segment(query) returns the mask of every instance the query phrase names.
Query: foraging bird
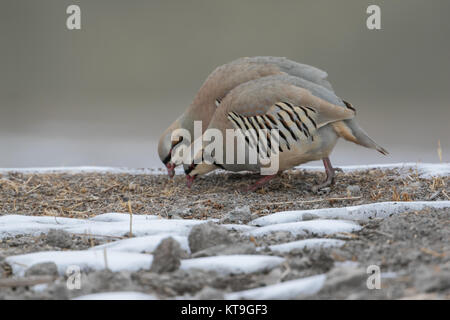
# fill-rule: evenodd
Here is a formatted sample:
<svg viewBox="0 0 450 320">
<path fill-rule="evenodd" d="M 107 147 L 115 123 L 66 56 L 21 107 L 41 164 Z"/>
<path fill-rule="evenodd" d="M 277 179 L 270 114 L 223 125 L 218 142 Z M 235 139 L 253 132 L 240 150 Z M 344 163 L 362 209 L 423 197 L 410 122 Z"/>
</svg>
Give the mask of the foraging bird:
<svg viewBox="0 0 450 320">
<path fill-rule="evenodd" d="M 208 129 L 218 129 L 226 139 L 226 129 L 235 129 L 244 131 L 254 129 L 256 134 L 250 137 L 267 139 L 266 150 L 259 148 L 257 152 L 266 152 L 271 148 L 268 137 L 263 135 L 263 130 L 277 129 L 279 133 L 279 164 L 277 173 L 309 161 L 322 159 L 326 170 L 327 177 L 325 182 L 313 188 L 314 192 L 333 183 L 336 172 L 330 163 L 329 156 L 340 137 L 360 145 L 377 150 L 383 154 L 387 154 L 386 150 L 377 144 L 359 127 L 354 118 L 356 113 L 351 104 L 342 100 L 331 91 L 325 87 L 300 78 L 286 75 L 277 75 L 250 81 L 240 85 L 230 91 L 222 101 L 220 107 L 215 113 L 209 124 Z M 224 141 L 223 146 L 223 151 L 221 160 L 215 153 L 213 157 L 213 161 L 209 163 L 203 162 L 206 142 L 203 142 L 203 148 L 197 152 L 190 165 L 184 166 L 187 177 L 188 187 L 192 184 L 196 176 L 204 174 L 218 168 L 234 171 L 258 171 L 262 168 L 260 161 L 250 165 L 248 153 L 244 164 L 237 164 L 235 155 L 233 163 L 227 163 L 226 152 L 232 152 L 236 155 L 236 142 Z M 275 177 L 276 173 L 262 178 L 248 190 L 253 190 Z M 245 139 L 247 145 L 254 144 L 253 140 Z"/>
<path fill-rule="evenodd" d="M 172 139 L 172 133 L 177 129 L 187 129 L 192 138 L 194 134 L 194 121 L 202 121 L 202 133 L 205 130 L 221 102 L 230 91 L 237 86 L 248 81 L 268 76 L 287 74 L 301 78 L 332 91 L 331 84 L 326 80 L 327 73 L 317 68 L 308 65 L 302 64 L 280 57 L 249 57 L 238 59 L 215 69 L 207 78 L 197 93 L 192 103 L 182 115 L 166 129 L 159 140 L 158 149 L 158 153 L 161 160 L 167 168 L 169 176 L 173 177 L 175 167 L 181 164 L 181 159 L 172 159 L 173 152 L 184 143 L 190 143 L 178 138 Z"/>
</svg>

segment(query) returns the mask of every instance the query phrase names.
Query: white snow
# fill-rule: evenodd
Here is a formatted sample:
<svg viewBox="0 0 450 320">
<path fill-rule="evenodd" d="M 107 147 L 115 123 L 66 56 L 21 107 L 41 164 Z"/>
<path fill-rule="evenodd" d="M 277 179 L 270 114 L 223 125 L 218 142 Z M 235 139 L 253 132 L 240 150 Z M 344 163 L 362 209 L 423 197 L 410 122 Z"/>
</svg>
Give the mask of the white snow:
<svg viewBox="0 0 450 320">
<path fill-rule="evenodd" d="M 308 239 L 290 242 L 274 245 L 268 246 L 272 251 L 284 253 L 289 252 L 296 249 L 314 249 L 321 248 L 338 247 L 343 245 L 346 241 L 336 239 L 320 238 L 315 238 L 311 239 Z"/>
<path fill-rule="evenodd" d="M 66 229 L 70 227 L 86 223 L 87 220 L 57 217 L 45 216 L 34 216 L 12 215 L 0 216 L 0 239 L 10 236 L 21 234 L 39 235 L 41 233 L 47 233 L 51 229 Z"/>
<path fill-rule="evenodd" d="M 269 271 L 284 262 L 284 259 L 279 257 L 263 255 L 227 255 L 223 256 L 216 256 L 182 260 L 180 268 L 184 270 L 195 269 L 199 269 L 207 271 L 215 271 L 219 273 L 226 274 L 255 273 L 253 272 Z"/>
<path fill-rule="evenodd" d="M 129 252 L 142 253 L 152 253 L 160 243 L 163 240 L 169 237 L 171 237 L 179 243 L 181 248 L 189 253 L 190 253 L 187 236 L 179 236 L 175 234 L 171 233 L 163 233 L 154 235 L 138 237 L 115 241 L 100 245 L 90 248 L 90 250 L 103 250 L 105 247 L 109 252 L 110 250 L 117 251 Z"/>
<path fill-rule="evenodd" d="M 106 259 L 104 250 L 86 250 L 82 251 L 46 251 L 7 257 L 4 261 L 12 267 L 13 274 L 17 276 L 23 276 L 28 268 L 36 264 L 47 262 L 52 262 L 56 264 L 60 275 L 64 275 L 70 266 L 75 266 L 79 267 L 81 271 L 96 270 L 102 270 L 107 268 L 113 271 L 136 271 L 142 269 L 150 269 L 153 259 L 152 255 L 136 253 L 123 252 L 111 250 L 106 250 Z M 182 260 L 180 268 L 184 270 L 195 269 L 207 271 L 213 271 L 223 274 L 230 274 L 251 273 L 263 271 L 268 271 L 283 263 L 284 259 L 280 257 L 261 255 L 229 255 L 225 256 L 220 256 L 190 259 Z"/>
<path fill-rule="evenodd" d="M 130 228 L 129 220 L 130 214 L 114 213 L 109 213 L 97 216 L 90 219 L 78 219 L 44 216 L 6 215 L 0 217 L 0 239 L 6 237 L 21 234 L 28 234 L 36 236 L 42 233 L 46 233 L 51 229 L 60 229 L 71 233 L 82 234 L 89 234 L 94 237 L 99 236 L 122 236 L 128 233 Z M 206 220 L 161 219 L 157 216 L 133 214 L 133 235 L 138 236 L 152 235 L 164 233 L 169 233 L 184 236 L 188 235 L 192 227 L 195 225 L 207 222 Z"/>
<path fill-rule="evenodd" d="M 132 232 L 134 236 L 138 236 L 153 235 L 163 233 L 173 233 L 179 235 L 188 235 L 192 227 L 198 224 L 205 223 L 205 220 L 178 220 L 159 219 L 136 221 L 133 218 L 133 223 Z M 74 226 L 64 229 L 71 233 L 82 233 L 103 236 L 122 236 L 129 233 L 129 222 L 126 221 L 122 222 L 97 222 Z"/>
<path fill-rule="evenodd" d="M 314 276 L 284 282 L 259 288 L 230 293 L 225 295 L 225 299 L 232 300 L 240 300 L 244 299 L 253 300 L 293 299 L 300 295 L 309 295 L 317 293 L 322 288 L 326 278 L 326 275 L 322 274 Z"/>
<path fill-rule="evenodd" d="M 156 296 L 139 292 L 129 292 L 123 291 L 125 292 L 110 292 L 98 293 L 80 296 L 79 297 L 72 299 L 75 300 L 159 300 Z"/>
<path fill-rule="evenodd" d="M 297 222 L 302 221 L 305 214 L 311 215 L 311 214 L 323 219 L 340 219 L 364 221 L 375 218 L 384 218 L 394 214 L 421 210 L 428 207 L 433 208 L 450 208 L 450 201 L 416 201 L 414 202 L 383 202 L 338 208 L 327 208 L 311 210 L 300 210 L 279 212 L 258 218 L 250 222 L 251 225 L 260 226 L 266 226 L 276 224 Z"/>
<path fill-rule="evenodd" d="M 107 213 L 98 215 L 93 217 L 89 219 L 90 221 L 109 222 L 125 222 L 123 221 L 129 222 L 130 218 L 130 214 L 126 213 L 117 213 L 111 212 L 113 213 Z M 151 220 L 160 219 L 162 218 L 160 217 L 155 215 L 151 215 L 133 214 L 132 217 L 133 221 Z"/>
<path fill-rule="evenodd" d="M 29 288 L 35 292 L 42 292 L 46 290 L 49 286 L 49 284 L 47 283 L 44 283 L 40 284 L 34 285 Z"/>
<path fill-rule="evenodd" d="M 80 267 L 81 271 L 106 269 L 106 265 L 112 271 L 121 271 L 125 270 L 132 271 L 136 271 L 142 269 L 149 269 L 153 259 L 152 255 L 112 251 L 106 251 L 106 260 L 104 251 L 90 250 L 82 251 L 46 251 L 7 257 L 4 261 L 12 267 L 13 275 L 23 276 L 28 268 L 36 264 L 47 262 L 53 262 L 57 265 L 59 274 L 64 276 L 69 266 L 75 266 Z"/>
<path fill-rule="evenodd" d="M 44 216 L 6 215 L 0 217 L 0 238 L 22 234 L 27 234 L 36 236 L 47 232 L 52 229 L 59 229 L 76 234 L 87 234 L 93 237 L 110 236 L 123 236 L 129 233 L 130 229 L 130 215 L 125 213 L 105 213 L 89 219 L 78 219 Z M 187 236 L 193 226 L 215 220 L 177 219 L 165 219 L 155 215 L 145 215 L 133 214 L 132 221 L 132 231 L 134 236 L 142 236 L 164 234 L 169 234 L 181 236 Z M 246 231 L 254 229 L 253 226 L 234 224 L 224 224 L 225 229 L 240 231 Z"/>
<path fill-rule="evenodd" d="M 271 233 L 276 232 L 282 231 L 289 232 L 294 235 L 304 235 L 313 234 L 318 236 L 322 236 L 340 232 L 352 232 L 361 229 L 361 226 L 356 223 L 352 221 L 330 220 L 323 219 L 325 220 L 315 220 L 305 221 L 286 223 L 274 224 L 254 229 L 246 233 L 253 236 L 263 236 Z"/>
</svg>

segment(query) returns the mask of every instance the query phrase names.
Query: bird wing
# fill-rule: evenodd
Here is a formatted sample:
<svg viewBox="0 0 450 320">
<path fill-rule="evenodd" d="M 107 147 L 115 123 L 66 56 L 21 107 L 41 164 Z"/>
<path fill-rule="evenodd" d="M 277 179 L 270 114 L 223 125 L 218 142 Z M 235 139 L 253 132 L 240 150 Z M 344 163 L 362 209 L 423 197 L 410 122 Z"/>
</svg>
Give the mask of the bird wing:
<svg viewBox="0 0 450 320">
<path fill-rule="evenodd" d="M 310 65 L 299 63 L 295 61 L 290 60 L 284 57 L 261 56 L 257 57 L 246 58 L 250 61 L 255 63 L 276 65 L 281 71 L 293 76 L 305 79 L 318 85 L 322 86 L 327 89 L 333 91 L 332 85 L 330 83 L 327 79 L 328 75 L 327 72 L 316 67 Z"/>
<path fill-rule="evenodd" d="M 251 140 L 259 139 L 261 130 L 278 130 L 280 151 L 291 148 L 292 144 L 303 141 L 313 141 L 318 129 L 332 122 L 354 118 L 354 110 L 332 104 L 312 94 L 309 90 L 297 86 L 289 82 L 286 77 L 269 77 L 248 82 L 233 89 L 222 101 L 220 111 L 216 113 L 210 124 L 210 127 L 222 129 L 233 128 L 247 132 L 252 130 Z M 246 137 L 247 142 L 251 142 Z"/>
</svg>

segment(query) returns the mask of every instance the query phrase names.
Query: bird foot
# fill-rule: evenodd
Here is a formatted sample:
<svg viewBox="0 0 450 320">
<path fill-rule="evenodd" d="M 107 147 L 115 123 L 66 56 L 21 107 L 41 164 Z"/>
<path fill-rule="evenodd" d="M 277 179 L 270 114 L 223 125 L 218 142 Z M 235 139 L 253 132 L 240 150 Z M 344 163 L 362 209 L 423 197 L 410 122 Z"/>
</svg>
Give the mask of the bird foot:
<svg viewBox="0 0 450 320">
<path fill-rule="evenodd" d="M 316 185 L 311 188 L 311 191 L 315 194 L 319 193 L 319 191 L 334 184 L 334 176 L 332 179 L 328 179 L 324 182 L 318 185 Z"/>
<path fill-rule="evenodd" d="M 338 171 L 342 172 L 342 168 L 333 168 L 330 161 L 328 157 L 327 157 L 323 159 L 323 161 L 326 173 L 326 180 L 322 183 L 311 188 L 311 191 L 316 194 L 322 189 L 331 186 L 335 181 L 335 175 L 336 171 Z"/>
</svg>

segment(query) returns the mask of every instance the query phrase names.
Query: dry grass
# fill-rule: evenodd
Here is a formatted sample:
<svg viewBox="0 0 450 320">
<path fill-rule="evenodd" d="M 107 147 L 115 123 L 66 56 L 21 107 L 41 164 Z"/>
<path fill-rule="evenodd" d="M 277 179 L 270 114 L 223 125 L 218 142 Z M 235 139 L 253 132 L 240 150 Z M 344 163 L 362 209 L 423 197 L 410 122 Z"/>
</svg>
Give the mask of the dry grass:
<svg viewBox="0 0 450 320">
<path fill-rule="evenodd" d="M 192 213 L 185 217 L 203 219 L 211 217 L 218 217 L 237 206 L 249 205 L 253 213 L 261 215 L 276 211 L 306 209 L 335 206 L 344 206 L 383 201 L 396 201 L 429 200 L 433 195 L 435 200 L 448 199 L 448 177 L 421 179 L 413 169 L 406 175 L 399 175 L 396 170 L 373 170 L 357 173 L 338 173 L 336 183 L 327 194 L 316 195 L 308 190 L 324 178 L 322 171 L 313 173 L 300 170 L 292 170 L 284 173 L 257 192 L 243 193 L 237 190 L 256 181 L 259 176 L 252 174 L 241 174 L 219 173 L 198 179 L 191 190 L 186 188 L 184 176 L 176 176 L 173 180 L 163 175 L 101 174 L 96 173 L 82 174 L 24 174 L 16 173 L 0 176 L 0 213 L 9 213 L 87 218 L 99 214 L 109 212 L 120 212 L 129 213 L 131 220 L 133 214 L 154 214 L 166 217 L 168 213 L 174 210 L 190 208 Z M 359 185 L 362 194 L 348 196 L 347 185 Z"/>
</svg>

